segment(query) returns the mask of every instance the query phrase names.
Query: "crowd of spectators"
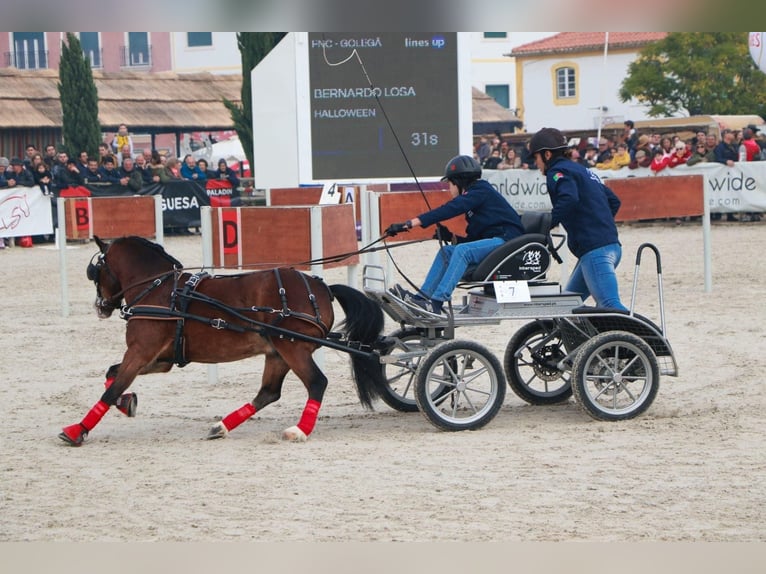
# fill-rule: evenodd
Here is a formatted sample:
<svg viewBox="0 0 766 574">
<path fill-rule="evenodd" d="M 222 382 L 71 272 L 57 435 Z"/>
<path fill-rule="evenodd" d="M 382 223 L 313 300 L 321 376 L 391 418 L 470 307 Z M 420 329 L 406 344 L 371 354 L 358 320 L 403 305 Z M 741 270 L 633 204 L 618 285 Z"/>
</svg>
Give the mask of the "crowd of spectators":
<svg viewBox="0 0 766 574">
<path fill-rule="evenodd" d="M 91 157 L 87 151 L 80 151 L 75 159 L 52 143 L 46 145 L 42 154 L 34 144 L 26 144 L 24 159 L 0 157 L 0 189 L 19 186 L 30 187 L 38 186 L 43 194 L 50 197 L 54 208 L 54 227 L 56 223 L 55 202 L 60 190 L 79 185 L 114 185 L 136 193 L 146 186 L 178 180 L 193 180 L 205 185 L 206 181 L 215 179 L 229 182 L 234 190 L 240 186 L 240 180 L 236 172 L 229 167 L 225 159 L 219 159 L 216 170 L 210 170 L 206 158 L 197 160 L 190 154 L 185 156 L 182 165 L 175 156 L 162 154 L 155 150 L 134 148 L 133 141 L 125 124 L 121 124 L 111 141 L 99 144 L 97 155 Z M 6 247 L 6 240 L 0 236 L 0 250 Z M 32 245 L 31 239 L 18 242 Z"/>
<path fill-rule="evenodd" d="M 741 130 L 721 129 L 720 142 L 717 134 L 700 131 L 685 139 L 676 134 L 662 134 L 656 131 L 649 133 L 638 133 L 633 122 L 627 119 L 622 133 L 612 138 L 600 137 L 597 141 L 585 138 L 572 138 L 569 151 L 571 159 L 587 167 L 602 170 L 609 170 L 649 168 L 654 174 L 686 164 L 690 166 L 703 162 L 715 162 L 732 167 L 737 162 L 766 160 L 766 134 L 753 124 Z M 528 149 L 522 144 L 513 145 L 503 140 L 499 133 L 492 137 L 479 137 L 474 146 L 474 158 L 486 169 L 537 169 L 528 156 Z M 738 219 L 742 221 L 756 221 L 762 219 L 759 213 L 742 213 Z M 727 214 L 726 218 L 729 222 L 738 220 L 733 214 Z M 721 219 L 721 214 L 713 214 L 712 219 Z"/>
</svg>

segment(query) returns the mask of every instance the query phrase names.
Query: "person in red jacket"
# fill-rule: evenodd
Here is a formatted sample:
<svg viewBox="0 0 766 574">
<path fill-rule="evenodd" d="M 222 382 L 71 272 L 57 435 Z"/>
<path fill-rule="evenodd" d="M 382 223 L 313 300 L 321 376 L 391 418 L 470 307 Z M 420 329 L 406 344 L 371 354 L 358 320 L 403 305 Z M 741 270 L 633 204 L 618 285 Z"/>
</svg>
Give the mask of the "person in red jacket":
<svg viewBox="0 0 766 574">
<path fill-rule="evenodd" d="M 674 152 L 668 159 L 668 167 L 677 167 L 675 166 L 686 164 L 687 160 L 692 156 L 691 152 L 683 141 L 678 140 L 674 146 Z"/>
<path fill-rule="evenodd" d="M 652 162 L 651 160 L 650 169 L 656 173 L 665 169 L 668 165 L 670 159 L 670 155 L 665 154 L 662 148 L 655 148 L 652 153 L 653 153 Z"/>
</svg>

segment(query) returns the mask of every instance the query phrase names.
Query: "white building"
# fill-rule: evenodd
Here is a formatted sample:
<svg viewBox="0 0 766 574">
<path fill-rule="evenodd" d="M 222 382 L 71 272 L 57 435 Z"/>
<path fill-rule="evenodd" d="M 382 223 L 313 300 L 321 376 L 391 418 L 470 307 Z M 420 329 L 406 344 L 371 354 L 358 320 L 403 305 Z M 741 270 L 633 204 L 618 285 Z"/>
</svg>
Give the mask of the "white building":
<svg viewBox="0 0 766 574">
<path fill-rule="evenodd" d="M 170 32 L 170 43 L 172 70 L 177 73 L 188 73 L 209 72 L 215 74 L 242 74 L 241 57 L 237 43 L 236 32 Z"/>
<path fill-rule="evenodd" d="M 512 49 L 520 45 L 551 36 L 555 32 L 470 32 L 471 75 L 472 86 L 484 92 L 490 96 L 502 106 L 514 112 L 517 108 L 516 69 L 515 58 L 507 56 Z"/>
<path fill-rule="evenodd" d="M 664 38 L 668 33 L 660 32 L 564 32 L 514 48 L 509 54 L 515 57 L 517 69 L 516 100 L 519 109 L 517 115 L 524 120 L 526 130 L 531 133 L 543 127 L 554 127 L 564 130 L 583 130 L 596 129 L 601 125 L 629 120 L 637 121 L 647 119 L 646 107 L 635 101 L 621 102 L 618 93 L 630 63 L 636 59 L 640 50 L 648 44 Z M 608 50 L 603 48 L 608 33 Z"/>
</svg>

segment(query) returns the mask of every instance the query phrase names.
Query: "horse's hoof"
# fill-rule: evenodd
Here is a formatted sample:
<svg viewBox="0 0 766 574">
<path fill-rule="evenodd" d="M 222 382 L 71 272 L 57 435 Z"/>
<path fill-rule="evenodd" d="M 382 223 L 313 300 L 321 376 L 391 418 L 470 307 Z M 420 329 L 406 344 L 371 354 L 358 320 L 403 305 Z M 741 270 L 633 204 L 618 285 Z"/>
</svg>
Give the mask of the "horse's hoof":
<svg viewBox="0 0 766 574">
<path fill-rule="evenodd" d="M 58 437 L 71 446 L 81 446 L 88 433 L 82 426 L 80 423 L 66 427 L 64 427 Z"/>
<path fill-rule="evenodd" d="M 115 405 L 117 409 L 128 417 L 135 417 L 136 415 L 138 401 L 136 393 L 126 393 L 119 397 Z"/>
<path fill-rule="evenodd" d="M 299 427 L 294 426 L 284 430 L 282 436 L 283 440 L 295 442 L 306 442 L 308 437 Z"/>
<path fill-rule="evenodd" d="M 228 431 L 223 423 L 219 422 L 211 428 L 206 438 L 209 440 L 215 439 L 224 438 L 228 435 Z"/>
</svg>

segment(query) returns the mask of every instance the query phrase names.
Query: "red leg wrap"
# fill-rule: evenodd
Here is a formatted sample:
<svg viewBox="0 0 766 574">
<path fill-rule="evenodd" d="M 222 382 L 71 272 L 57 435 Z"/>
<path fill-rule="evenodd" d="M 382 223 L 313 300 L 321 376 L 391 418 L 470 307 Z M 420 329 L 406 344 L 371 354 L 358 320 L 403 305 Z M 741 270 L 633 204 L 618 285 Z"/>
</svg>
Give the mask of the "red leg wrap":
<svg viewBox="0 0 766 574">
<path fill-rule="evenodd" d="M 59 436 L 74 446 L 80 446 L 88 433 L 80 423 L 72 425 L 62 428 L 62 432 Z M 65 435 L 65 439 L 62 435 Z"/>
<path fill-rule="evenodd" d="M 112 385 L 115 379 L 114 377 L 110 377 L 112 378 L 107 378 L 105 382 L 104 383 L 104 387 L 107 389 Z"/>
<path fill-rule="evenodd" d="M 110 407 L 104 401 L 99 401 L 94 406 L 86 415 L 83 419 L 80 424 L 84 427 L 86 431 L 89 431 L 98 424 Z"/>
<path fill-rule="evenodd" d="M 312 432 L 315 426 L 321 403 L 313 399 L 308 399 L 300 420 L 297 425 L 300 430 L 307 436 Z"/>
<path fill-rule="evenodd" d="M 242 407 L 226 416 L 222 421 L 222 422 L 228 431 L 232 430 L 254 415 L 256 411 L 255 407 L 251 403 L 247 403 Z"/>
</svg>

